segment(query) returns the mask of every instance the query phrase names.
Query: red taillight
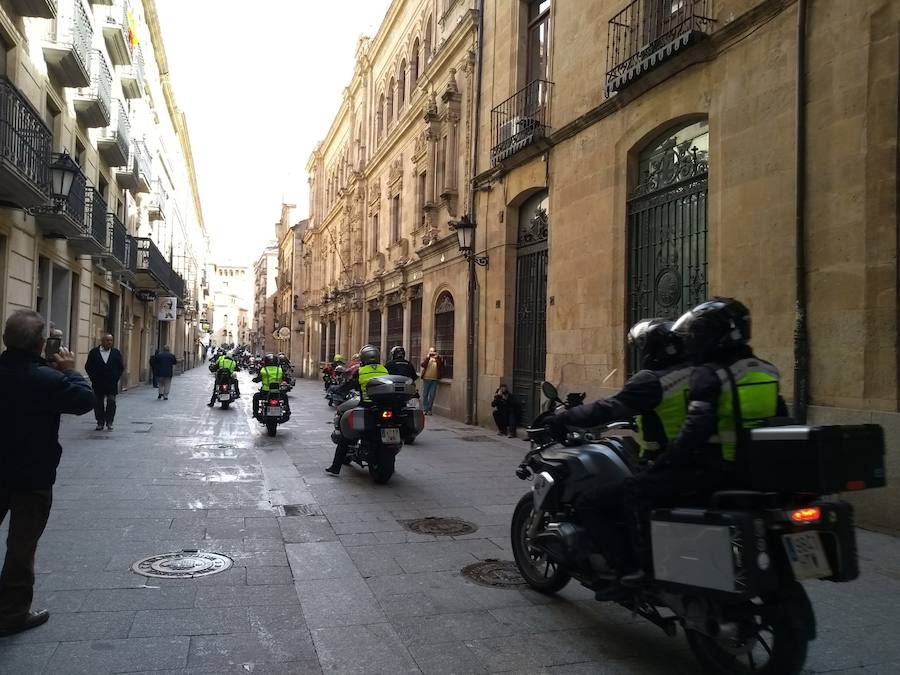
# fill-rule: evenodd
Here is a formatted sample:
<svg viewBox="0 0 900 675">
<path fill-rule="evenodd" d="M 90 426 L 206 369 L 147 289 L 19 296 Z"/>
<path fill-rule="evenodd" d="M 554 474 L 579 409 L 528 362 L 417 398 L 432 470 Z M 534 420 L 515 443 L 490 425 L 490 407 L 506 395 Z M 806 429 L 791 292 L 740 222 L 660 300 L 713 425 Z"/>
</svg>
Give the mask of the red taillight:
<svg viewBox="0 0 900 675">
<path fill-rule="evenodd" d="M 276 406 L 280 404 L 280 401 L 276 399 L 274 400 L 270 400 L 269 403 L 270 406 Z"/>
<path fill-rule="evenodd" d="M 846 491 L 856 491 L 866 489 L 866 482 L 862 480 L 855 480 L 849 481 L 846 485 Z"/>
<path fill-rule="evenodd" d="M 789 512 L 789 518 L 794 523 L 801 524 L 817 522 L 820 520 L 821 514 L 821 507 L 808 507 Z"/>
<path fill-rule="evenodd" d="M 391 411 L 383 411 L 381 417 L 384 419 L 389 419 L 393 417 L 393 412 Z"/>
</svg>

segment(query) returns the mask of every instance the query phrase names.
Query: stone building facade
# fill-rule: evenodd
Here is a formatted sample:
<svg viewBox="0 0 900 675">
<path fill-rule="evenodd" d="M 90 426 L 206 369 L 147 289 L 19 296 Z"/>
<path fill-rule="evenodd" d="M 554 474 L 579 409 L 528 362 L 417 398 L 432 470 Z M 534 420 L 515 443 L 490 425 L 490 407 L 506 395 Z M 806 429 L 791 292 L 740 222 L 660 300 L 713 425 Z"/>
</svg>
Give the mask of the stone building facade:
<svg viewBox="0 0 900 675">
<path fill-rule="evenodd" d="M 212 263 L 211 295 L 212 300 L 211 321 L 211 343 L 213 347 L 225 345 L 249 345 L 251 336 L 253 321 L 253 306 L 254 276 L 246 265 L 237 265 Z"/>
<path fill-rule="evenodd" d="M 274 308 L 275 294 L 277 290 L 278 260 L 278 249 L 274 244 L 267 247 L 254 265 L 254 297 L 252 327 L 250 343 L 254 353 L 272 353 L 276 351 L 274 332 L 275 316 Z"/>
<path fill-rule="evenodd" d="M 473 1 L 397 0 L 392 3 L 376 36 L 358 41 L 355 70 L 330 130 L 309 159 L 310 219 L 304 238 L 304 272 L 301 284 L 305 326 L 304 362 L 307 374 L 317 376 L 320 363 L 339 353 L 350 356 L 366 343 L 378 345 L 384 353 L 396 345 L 405 345 L 410 358 L 417 361 L 432 344 L 445 356 L 448 366 L 435 403 L 438 412 L 461 416 L 465 395 L 464 371 L 466 267 L 448 223 L 466 212 L 473 142 L 474 60 L 477 17 Z"/>
<path fill-rule="evenodd" d="M 112 0 L 104 3 L 73 0 L 22 2 L 0 1 L 0 114 L 3 138 L 0 150 L 0 315 L 4 318 L 18 308 L 34 308 L 45 316 L 50 325 L 63 331 L 64 343 L 74 350 L 79 367 L 102 334 L 112 332 L 126 359 L 125 388 L 147 377 L 148 360 L 154 349 L 167 344 L 188 368 L 199 359 L 198 309 L 207 296 L 202 271 L 208 247 L 184 117 L 178 109 L 170 83 L 164 46 L 153 0 Z M 51 183 L 52 165 L 68 164 L 74 181 L 66 198 L 62 198 Z M 174 320 L 164 320 L 165 298 L 175 298 Z"/>
<path fill-rule="evenodd" d="M 887 0 L 863 0 L 848 3 L 823 0 L 606 0 L 513 2 L 486 0 L 475 210 L 477 249 L 489 254 L 490 265 L 480 278 L 477 327 L 479 419 L 485 420 L 491 393 L 500 381 L 509 382 L 533 410 L 542 378 L 596 398 L 619 387 L 633 367 L 624 339 L 630 323 L 647 316 L 673 317 L 710 295 L 739 297 L 752 311 L 755 352 L 779 366 L 788 403 L 809 400 L 808 419 L 815 423 L 875 422 L 884 426 L 889 443 L 888 476 L 900 473 L 898 396 L 897 197 L 898 64 L 900 4 Z M 860 494 L 861 517 L 884 526 L 900 527 L 900 489 L 891 487 Z M 798 324 L 798 281 L 805 283 L 810 366 L 805 376 L 802 322 Z"/>
<path fill-rule="evenodd" d="M 276 279 L 276 293 L 273 300 L 277 351 L 285 354 L 297 368 L 296 373 L 301 375 L 304 361 L 302 351 L 305 341 L 303 316 L 300 298 L 300 280 L 304 263 L 303 248 L 303 236 L 308 220 L 293 222 L 295 206 L 291 204 L 282 204 L 281 216 L 276 225 L 277 257 L 278 273 Z"/>
</svg>

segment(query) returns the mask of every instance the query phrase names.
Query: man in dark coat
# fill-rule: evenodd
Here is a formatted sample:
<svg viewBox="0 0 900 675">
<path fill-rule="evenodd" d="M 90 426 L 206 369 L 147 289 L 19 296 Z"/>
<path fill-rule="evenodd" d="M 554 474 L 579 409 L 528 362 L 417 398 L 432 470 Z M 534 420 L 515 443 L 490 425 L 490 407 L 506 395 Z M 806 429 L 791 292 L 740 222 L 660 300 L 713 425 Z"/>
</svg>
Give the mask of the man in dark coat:
<svg viewBox="0 0 900 675">
<path fill-rule="evenodd" d="M 158 352 L 154 358 L 153 372 L 154 378 L 158 380 L 158 399 L 168 400 L 172 380 L 174 373 L 174 368 L 177 363 L 177 358 L 172 354 L 169 346 L 165 346 Z"/>
<path fill-rule="evenodd" d="M 32 310 L 20 310 L 13 313 L 6 322 L 2 340 L 7 348 L 0 357 L 0 525 L 9 513 L 10 521 L 6 556 L 0 576 L 0 638 L 40 625 L 49 619 L 48 611 L 31 611 L 34 581 L 34 558 L 38 541 L 48 520 L 52 499 L 52 490 L 62 450 L 57 439 L 61 414 L 86 414 L 94 405 L 94 396 L 86 380 L 74 370 L 74 356 L 63 347 L 49 362 L 42 359 L 44 319 Z"/>
<path fill-rule="evenodd" d="M 124 362 L 120 351 L 113 347 L 113 335 L 107 334 L 101 339 L 101 344 L 90 351 L 87 358 L 85 369 L 91 381 L 95 397 L 95 403 L 94 412 L 98 431 L 102 431 L 105 426 L 108 431 L 112 431 L 116 408 L 116 397 L 118 393 L 118 383 L 124 371 Z"/>
</svg>

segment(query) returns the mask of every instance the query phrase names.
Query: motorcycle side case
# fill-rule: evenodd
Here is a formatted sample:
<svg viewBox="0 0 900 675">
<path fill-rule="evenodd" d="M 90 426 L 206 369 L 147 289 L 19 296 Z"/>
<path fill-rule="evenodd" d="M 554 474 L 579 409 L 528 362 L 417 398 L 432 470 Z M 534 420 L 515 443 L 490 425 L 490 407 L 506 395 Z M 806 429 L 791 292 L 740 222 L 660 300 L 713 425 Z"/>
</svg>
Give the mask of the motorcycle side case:
<svg viewBox="0 0 900 675">
<path fill-rule="evenodd" d="M 778 575 L 774 552 L 769 550 L 765 520 L 760 513 L 741 511 L 716 511 L 700 509 L 677 508 L 654 510 L 651 515 L 651 533 L 654 575 L 658 582 L 675 590 L 699 588 L 747 597 L 774 591 L 778 585 Z"/>
<path fill-rule="evenodd" d="M 352 442 L 358 440 L 366 429 L 367 419 L 366 410 L 362 408 L 353 407 L 340 413 L 339 424 L 341 435 L 347 440 Z"/>
</svg>

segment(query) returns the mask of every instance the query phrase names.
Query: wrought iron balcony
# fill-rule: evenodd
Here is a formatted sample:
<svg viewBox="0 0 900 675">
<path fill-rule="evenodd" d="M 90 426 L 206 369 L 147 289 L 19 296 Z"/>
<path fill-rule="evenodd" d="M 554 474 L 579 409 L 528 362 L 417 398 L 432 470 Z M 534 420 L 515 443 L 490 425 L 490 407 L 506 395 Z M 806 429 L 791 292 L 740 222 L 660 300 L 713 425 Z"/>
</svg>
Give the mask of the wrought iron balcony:
<svg viewBox="0 0 900 675">
<path fill-rule="evenodd" d="M 134 43 L 134 37 L 129 19 L 130 5 L 127 0 L 116 0 L 111 4 L 96 11 L 102 26 L 104 40 L 113 65 L 117 66 L 130 65 L 132 61 L 132 47 Z"/>
<path fill-rule="evenodd" d="M 492 109 L 491 116 L 492 145 L 491 150 L 491 165 L 495 165 L 512 156 L 528 146 L 538 142 L 545 138 L 549 125 L 549 110 L 551 82 L 540 80 L 534 80 L 508 99 Z"/>
<path fill-rule="evenodd" d="M 135 193 L 141 193 L 145 194 L 151 192 L 152 182 L 152 165 L 150 153 L 144 141 L 135 141 L 135 156 L 137 171 L 137 183 L 134 190 Z"/>
<path fill-rule="evenodd" d="M 124 97 L 128 99 L 137 99 L 143 96 L 145 73 L 144 69 L 145 67 L 143 54 L 140 46 L 136 46 L 133 52 L 131 65 L 119 66 L 117 68 Z"/>
<path fill-rule="evenodd" d="M 124 278 L 133 279 L 135 275 L 137 267 L 137 245 L 134 237 L 126 234 L 126 239 L 125 244 L 126 248 L 125 253 L 125 266 L 121 273 Z"/>
<path fill-rule="evenodd" d="M 114 213 L 106 213 L 106 230 L 105 249 L 100 256 L 104 261 L 104 267 L 113 272 L 121 272 L 126 269 L 128 261 L 128 237 L 126 227 Z"/>
<path fill-rule="evenodd" d="M 37 111 L 8 78 L 0 76 L 0 200 L 25 208 L 46 204 L 48 197 L 49 174 L 52 134 Z"/>
<path fill-rule="evenodd" d="M 109 166 L 118 167 L 128 164 L 130 139 L 130 124 L 124 107 L 119 100 L 113 99 L 114 120 L 100 135 L 97 140 L 97 150 Z"/>
<path fill-rule="evenodd" d="M 86 203 L 87 181 L 83 173 L 79 171 L 75 176 L 67 199 L 59 200 L 51 198 L 51 202 L 34 208 L 36 223 L 46 236 L 69 238 L 84 237 L 86 230 Z M 59 155 L 51 155 L 51 162 L 56 160 Z"/>
<path fill-rule="evenodd" d="M 167 201 L 167 195 L 161 181 L 157 179 L 154 183 L 148 207 L 148 216 L 150 221 L 164 221 Z"/>
<path fill-rule="evenodd" d="M 681 50 L 706 36 L 713 22 L 711 11 L 712 0 L 669 0 L 665 2 L 648 2 L 644 0 L 633 0 L 608 22 L 606 92 L 607 96 L 626 87 L 642 75 Z"/>
<path fill-rule="evenodd" d="M 54 75 L 58 84 L 64 87 L 89 87 L 91 82 L 90 71 L 93 29 L 82 0 L 60 0 L 56 19 L 50 22 L 50 28 L 46 42 L 43 47 L 43 53 L 48 68 Z"/>
<path fill-rule="evenodd" d="M 79 121 L 86 127 L 91 128 L 105 127 L 109 125 L 111 120 L 111 108 L 112 74 L 104 56 L 100 50 L 93 50 L 91 65 L 91 83 L 89 87 L 80 88 L 75 92 L 74 103 L 75 111 Z"/>
<path fill-rule="evenodd" d="M 137 253 L 136 270 L 134 284 L 136 288 L 168 292 L 180 298 L 184 296 L 184 281 L 173 269 L 171 265 L 149 238 L 135 238 Z"/>
<path fill-rule="evenodd" d="M 57 4 L 56 0 L 11 0 L 12 7 L 19 15 L 27 17 L 35 17 L 51 19 L 56 17 L 57 11 Z"/>
<path fill-rule="evenodd" d="M 74 250 L 82 254 L 99 255 L 105 251 L 107 240 L 107 202 L 95 188 L 88 186 L 86 193 L 85 206 L 85 226 L 80 236 L 69 237 L 69 246 Z"/>
</svg>

